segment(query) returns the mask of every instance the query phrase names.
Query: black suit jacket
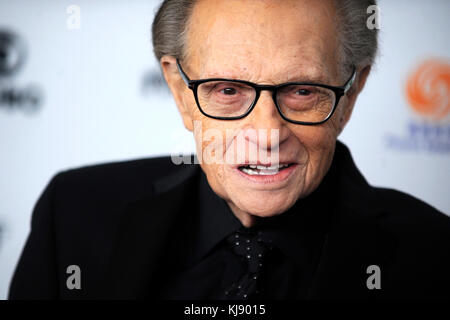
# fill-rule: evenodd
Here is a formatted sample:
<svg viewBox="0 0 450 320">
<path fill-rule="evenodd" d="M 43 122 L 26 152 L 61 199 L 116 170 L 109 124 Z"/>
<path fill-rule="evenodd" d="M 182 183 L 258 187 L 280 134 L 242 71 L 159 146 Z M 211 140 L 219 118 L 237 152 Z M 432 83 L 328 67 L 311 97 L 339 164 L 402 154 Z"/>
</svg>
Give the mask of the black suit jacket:
<svg viewBox="0 0 450 320">
<path fill-rule="evenodd" d="M 200 170 L 198 165 L 174 165 L 169 157 L 163 157 L 91 166 L 58 173 L 51 181 L 36 204 L 32 217 L 31 231 L 11 283 L 9 297 L 13 299 L 38 299 L 151 298 L 156 294 L 161 281 L 165 277 L 164 250 L 194 204 Z M 334 159 L 338 169 L 338 186 L 335 191 L 337 196 L 330 229 L 327 235 L 308 295 L 308 299 L 428 298 L 450 298 L 450 218 L 421 201 L 401 192 L 370 186 L 357 169 L 347 148 L 338 141 Z M 78 265 L 81 270 L 81 289 L 69 290 L 66 285 L 69 265 Z M 369 275 L 366 268 L 376 264 L 381 270 L 381 289 L 368 289 L 366 282 Z"/>
</svg>

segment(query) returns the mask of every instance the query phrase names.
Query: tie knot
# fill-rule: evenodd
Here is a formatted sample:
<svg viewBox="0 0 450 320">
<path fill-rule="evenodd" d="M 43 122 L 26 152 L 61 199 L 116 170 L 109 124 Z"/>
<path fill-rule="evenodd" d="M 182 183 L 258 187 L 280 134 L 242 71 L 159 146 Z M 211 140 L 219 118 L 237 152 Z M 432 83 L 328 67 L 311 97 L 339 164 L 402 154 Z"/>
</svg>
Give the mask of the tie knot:
<svg viewBox="0 0 450 320">
<path fill-rule="evenodd" d="M 230 244 L 232 248 L 234 253 L 241 257 L 248 265 L 248 272 L 253 273 L 258 273 L 263 265 L 263 261 L 267 255 L 268 251 L 272 249 L 272 241 L 262 231 L 248 230 L 238 230 L 227 238 L 228 243 Z"/>
<path fill-rule="evenodd" d="M 225 289 L 224 294 L 225 299 L 251 299 L 259 295 L 261 291 L 260 287 L 262 271 L 269 251 L 272 249 L 272 241 L 264 232 L 253 229 L 246 229 L 242 228 L 228 236 L 227 242 L 234 254 L 244 262 L 245 268 L 238 281 Z"/>
</svg>

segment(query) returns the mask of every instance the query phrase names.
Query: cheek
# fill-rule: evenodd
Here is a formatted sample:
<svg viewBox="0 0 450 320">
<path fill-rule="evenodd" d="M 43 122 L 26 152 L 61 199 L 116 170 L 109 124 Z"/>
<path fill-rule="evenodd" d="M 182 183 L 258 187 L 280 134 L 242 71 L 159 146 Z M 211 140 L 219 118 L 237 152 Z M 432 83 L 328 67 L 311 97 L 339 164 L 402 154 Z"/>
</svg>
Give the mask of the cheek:
<svg viewBox="0 0 450 320">
<path fill-rule="evenodd" d="M 336 136 L 336 131 L 330 120 L 322 125 L 306 127 L 299 127 L 295 129 L 295 135 L 306 151 L 308 155 L 308 162 L 303 173 L 304 183 L 304 192 L 308 193 L 316 188 L 318 184 L 326 173 L 332 161 L 335 146 Z"/>
<path fill-rule="evenodd" d="M 315 126 L 308 126 L 298 127 L 294 128 L 293 132 L 299 141 L 304 147 L 311 157 L 315 152 L 322 152 L 334 146 L 337 135 L 337 131 L 336 131 L 335 126 L 331 121 L 331 119 L 325 123 L 321 125 Z"/>
<path fill-rule="evenodd" d="M 194 120 L 194 136 L 196 144 L 197 154 L 202 163 L 210 164 L 214 164 L 216 163 L 221 164 L 225 159 L 224 155 L 226 150 L 226 128 L 221 126 L 221 124 L 216 120 L 204 117 Z"/>
<path fill-rule="evenodd" d="M 206 175 L 210 184 L 213 188 L 213 189 L 217 189 L 219 185 L 223 183 L 225 176 L 224 177 L 223 167 L 220 165 L 216 164 L 212 164 L 200 163 L 201 167 L 203 171 Z"/>
<path fill-rule="evenodd" d="M 348 105 L 348 101 L 347 96 L 343 96 L 345 97 L 342 97 L 338 107 L 335 112 L 333 116 L 329 121 L 336 133 L 336 137 L 341 132 L 345 124 L 345 120 L 348 115 L 347 113 L 349 110 L 347 106 Z"/>
<path fill-rule="evenodd" d="M 224 165 L 214 163 L 208 164 L 204 163 L 200 164 L 203 171 L 207 177 L 208 182 L 213 191 L 222 198 L 229 201 L 229 195 L 227 191 L 226 187 L 228 183 L 227 176 L 225 173 L 225 169 Z"/>
<path fill-rule="evenodd" d="M 207 118 L 200 113 L 194 121 L 194 136 L 196 144 L 197 155 L 200 161 L 201 166 L 208 179 L 210 185 L 214 191 L 223 197 L 224 195 L 224 187 L 227 177 L 226 177 L 223 163 L 226 159 L 225 155 L 226 145 L 226 129 L 222 123 L 214 119 Z"/>
</svg>

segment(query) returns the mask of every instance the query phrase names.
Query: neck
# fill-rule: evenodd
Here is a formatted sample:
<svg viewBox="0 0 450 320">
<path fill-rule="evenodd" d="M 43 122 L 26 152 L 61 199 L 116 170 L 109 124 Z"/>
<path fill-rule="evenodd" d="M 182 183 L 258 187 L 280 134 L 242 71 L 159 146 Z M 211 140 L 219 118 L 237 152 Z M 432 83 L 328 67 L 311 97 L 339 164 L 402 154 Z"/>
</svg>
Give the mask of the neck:
<svg viewBox="0 0 450 320">
<path fill-rule="evenodd" d="M 259 217 L 256 216 L 244 211 L 240 209 L 232 203 L 231 202 L 227 202 L 231 210 L 236 217 L 241 223 L 244 227 L 249 228 L 255 225 L 258 221 Z"/>
</svg>

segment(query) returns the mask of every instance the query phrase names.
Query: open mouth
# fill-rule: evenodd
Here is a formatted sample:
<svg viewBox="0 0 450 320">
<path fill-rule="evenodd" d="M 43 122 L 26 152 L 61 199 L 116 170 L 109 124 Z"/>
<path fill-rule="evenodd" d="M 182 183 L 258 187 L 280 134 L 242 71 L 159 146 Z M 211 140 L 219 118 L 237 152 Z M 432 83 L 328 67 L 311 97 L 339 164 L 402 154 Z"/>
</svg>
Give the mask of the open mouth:
<svg viewBox="0 0 450 320">
<path fill-rule="evenodd" d="M 270 166 L 258 165 L 253 165 L 249 164 L 249 165 L 240 166 L 238 169 L 244 173 L 250 175 L 275 175 L 279 173 L 281 171 L 286 169 L 293 165 L 294 164 L 282 164 Z"/>
</svg>

